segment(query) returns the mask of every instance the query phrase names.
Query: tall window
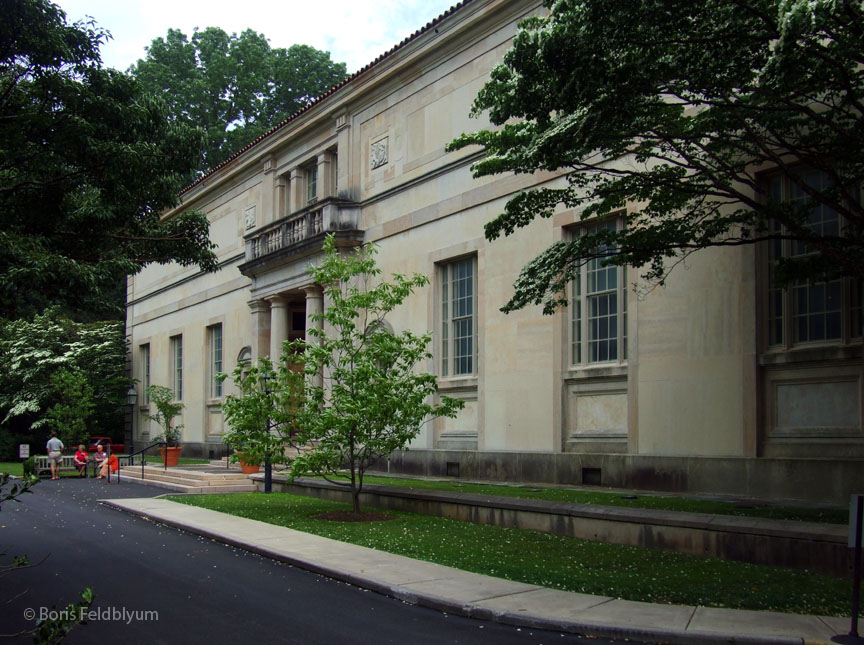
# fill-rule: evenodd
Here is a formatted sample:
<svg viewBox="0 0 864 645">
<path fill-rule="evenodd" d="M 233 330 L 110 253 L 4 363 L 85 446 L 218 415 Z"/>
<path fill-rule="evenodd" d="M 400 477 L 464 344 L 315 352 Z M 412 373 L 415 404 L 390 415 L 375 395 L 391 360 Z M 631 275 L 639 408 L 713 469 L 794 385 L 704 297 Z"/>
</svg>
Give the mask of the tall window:
<svg viewBox="0 0 864 645">
<path fill-rule="evenodd" d="M 307 200 L 310 202 L 317 198 L 318 191 L 317 187 L 318 181 L 318 165 L 310 165 L 306 170 L 306 178 Z"/>
<path fill-rule="evenodd" d="M 220 398 L 223 392 L 222 383 L 216 377 L 222 370 L 222 325 L 219 324 L 209 327 L 209 345 L 210 359 L 209 363 L 210 371 L 209 377 L 210 385 L 210 398 Z"/>
<path fill-rule="evenodd" d="M 591 260 L 579 270 L 572 284 L 572 293 L 570 310 L 571 334 L 571 363 L 575 365 L 625 360 L 627 356 L 627 315 L 626 272 L 622 266 L 603 266 L 603 257 Z M 604 230 L 616 231 L 624 222 L 611 219 L 581 229 L 586 235 Z M 613 247 L 598 247 L 598 253 L 615 251 Z"/>
<path fill-rule="evenodd" d="M 183 354 L 182 335 L 171 337 L 170 341 L 171 349 L 172 371 L 172 388 L 174 392 L 175 400 L 180 401 L 183 396 Z"/>
<path fill-rule="evenodd" d="M 140 348 L 141 380 L 143 389 L 141 404 L 145 405 L 149 404 L 149 398 L 148 389 L 151 383 L 150 366 L 150 344 L 142 344 Z"/>
<path fill-rule="evenodd" d="M 814 252 L 806 244 L 793 240 L 773 240 L 770 254 L 768 304 L 769 346 L 785 346 L 859 338 L 862 336 L 862 289 L 860 280 L 841 278 L 819 282 L 797 281 L 782 289 L 774 285 L 774 266 L 780 257 L 804 257 Z M 820 203 L 810 210 L 806 226 L 816 234 L 835 236 L 841 233 L 840 217 L 836 211 Z M 809 199 L 804 190 L 785 177 L 775 177 L 770 180 L 770 191 L 774 199 L 802 203 Z M 817 190 L 827 189 L 827 175 L 820 171 L 807 171 L 800 176 L 806 184 Z"/>
<path fill-rule="evenodd" d="M 441 290 L 441 376 L 452 376 L 471 375 L 475 373 L 476 339 L 476 300 L 475 277 L 475 258 L 471 257 L 440 265 Z"/>
</svg>

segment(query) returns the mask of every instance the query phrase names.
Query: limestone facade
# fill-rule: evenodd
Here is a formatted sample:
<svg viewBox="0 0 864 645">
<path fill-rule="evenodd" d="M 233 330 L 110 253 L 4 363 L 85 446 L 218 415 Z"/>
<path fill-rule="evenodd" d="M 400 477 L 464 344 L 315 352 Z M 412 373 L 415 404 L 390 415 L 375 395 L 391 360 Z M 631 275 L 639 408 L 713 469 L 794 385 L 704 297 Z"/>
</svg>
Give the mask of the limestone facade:
<svg viewBox="0 0 864 645">
<path fill-rule="evenodd" d="M 770 306 L 766 248 L 704 250 L 674 270 L 663 288 L 642 284 L 638 272 L 588 266 L 573 289 L 571 307 L 546 317 L 535 307 L 505 315 L 498 310 L 507 301 L 519 269 L 552 242 L 580 232 L 578 212 L 564 211 L 490 244 L 482 230 L 517 190 L 562 180 L 554 173 L 473 179 L 470 168 L 479 151 L 444 152 L 445 145 L 460 133 L 488 125 L 468 116 L 472 100 L 510 44 L 520 18 L 543 9 L 530 0 L 475 0 L 456 7 L 185 190 L 182 207 L 206 211 L 222 269 L 202 275 L 195 267 L 151 266 L 129 280 L 127 319 L 135 378 L 139 379 L 139 406 L 134 425 L 136 446 L 144 446 L 159 431 L 148 426 L 143 388 L 150 382 L 173 387 L 182 399 L 185 453 L 220 456 L 223 425 L 220 403 L 232 388 L 214 383 L 215 371 L 231 372 L 237 362 L 275 353 L 282 340 L 305 335 L 310 314 L 326 306 L 320 289 L 308 278 L 307 267 L 319 258 L 324 234 L 333 233 L 340 245 L 377 244 L 383 274 L 421 272 L 432 281 L 389 319 L 394 329 L 434 330 L 434 358 L 424 368 L 438 375 L 441 392 L 466 400 L 459 418 L 427 424 L 407 452 L 394 454 L 389 466 L 407 472 L 577 484 L 581 483 L 844 503 L 848 493 L 862 489 L 862 359 L 860 329 L 861 297 L 844 281 L 822 321 L 841 330 L 828 338 L 793 342 L 800 315 L 778 316 Z M 768 327 L 787 331 L 778 342 Z"/>
</svg>

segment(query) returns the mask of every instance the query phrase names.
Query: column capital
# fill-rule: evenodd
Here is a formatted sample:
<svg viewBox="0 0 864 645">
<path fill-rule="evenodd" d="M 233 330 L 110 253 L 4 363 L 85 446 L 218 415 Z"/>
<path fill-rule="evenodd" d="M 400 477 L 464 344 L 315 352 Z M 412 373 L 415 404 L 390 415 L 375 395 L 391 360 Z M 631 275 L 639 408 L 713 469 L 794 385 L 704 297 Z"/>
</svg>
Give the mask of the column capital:
<svg viewBox="0 0 864 645">
<path fill-rule="evenodd" d="M 323 298 L 323 290 L 321 286 L 316 284 L 312 284 L 307 286 L 301 287 L 305 294 L 306 299 L 319 298 Z"/>
<path fill-rule="evenodd" d="M 269 310 L 270 304 L 264 299 L 258 299 L 246 302 L 250 309 L 253 314 L 258 313 L 263 313 Z"/>
<path fill-rule="evenodd" d="M 280 294 L 276 294 L 265 298 L 270 304 L 270 308 L 286 307 L 288 303 L 288 299 L 284 295 Z"/>
</svg>

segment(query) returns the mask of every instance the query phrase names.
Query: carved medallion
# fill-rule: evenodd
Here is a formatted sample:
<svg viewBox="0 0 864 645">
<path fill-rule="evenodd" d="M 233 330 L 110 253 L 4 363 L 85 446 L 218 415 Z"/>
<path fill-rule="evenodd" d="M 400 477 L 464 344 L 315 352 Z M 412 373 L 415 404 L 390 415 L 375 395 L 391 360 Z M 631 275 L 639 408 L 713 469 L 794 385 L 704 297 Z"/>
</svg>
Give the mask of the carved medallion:
<svg viewBox="0 0 864 645">
<path fill-rule="evenodd" d="M 388 163 L 388 138 L 384 138 L 371 144 L 370 157 L 370 165 L 373 170 Z"/>
<path fill-rule="evenodd" d="M 256 210 L 255 206 L 250 206 L 245 210 L 244 219 L 244 228 L 247 230 L 254 228 L 256 225 Z"/>
</svg>

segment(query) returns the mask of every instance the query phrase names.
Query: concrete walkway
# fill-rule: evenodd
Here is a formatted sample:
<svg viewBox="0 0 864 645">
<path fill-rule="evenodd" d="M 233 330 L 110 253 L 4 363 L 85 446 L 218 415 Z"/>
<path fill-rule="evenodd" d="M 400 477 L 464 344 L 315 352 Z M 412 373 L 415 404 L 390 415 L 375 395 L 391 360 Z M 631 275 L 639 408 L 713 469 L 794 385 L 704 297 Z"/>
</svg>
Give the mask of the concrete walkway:
<svg viewBox="0 0 864 645">
<path fill-rule="evenodd" d="M 742 643 L 803 644 L 831 643 L 833 637 L 849 633 L 849 619 L 687 606 L 651 604 L 555 590 L 486 576 L 337 541 L 262 522 L 159 499 L 136 499 L 100 500 L 105 505 L 204 536 L 408 602 L 452 613 L 514 625 L 562 631 L 584 635 L 676 643 Z"/>
</svg>

